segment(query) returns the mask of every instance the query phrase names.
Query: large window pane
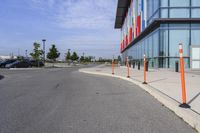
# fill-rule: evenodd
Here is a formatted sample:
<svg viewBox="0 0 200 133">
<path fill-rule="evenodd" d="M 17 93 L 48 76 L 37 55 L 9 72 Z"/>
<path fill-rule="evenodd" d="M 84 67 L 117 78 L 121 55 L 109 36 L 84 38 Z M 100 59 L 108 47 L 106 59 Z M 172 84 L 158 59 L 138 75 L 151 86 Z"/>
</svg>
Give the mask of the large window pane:
<svg viewBox="0 0 200 133">
<path fill-rule="evenodd" d="M 199 8 L 197 9 L 193 9 L 191 10 L 192 14 L 191 17 L 194 18 L 200 18 L 200 9 Z M 199 0 L 199 1 L 200 1 L 200 0 Z"/>
<path fill-rule="evenodd" d="M 136 59 L 138 59 L 138 53 L 139 53 L 138 49 L 138 45 L 136 43 L 135 47 L 136 51 Z"/>
<path fill-rule="evenodd" d="M 192 4 L 193 8 L 195 6 L 200 6 L 200 0 L 192 0 Z"/>
<path fill-rule="evenodd" d="M 142 49 L 143 44 L 142 46 L 141 43 L 138 43 L 138 53 L 139 51 L 138 55 L 138 59 L 142 58 L 141 57 Z"/>
<path fill-rule="evenodd" d="M 153 14 L 159 7 L 159 0 L 153 0 Z"/>
<path fill-rule="evenodd" d="M 140 51 L 139 46 L 137 43 L 137 59 L 139 59 L 139 55 Z"/>
<path fill-rule="evenodd" d="M 189 9 L 170 9 L 170 18 L 189 18 Z"/>
<path fill-rule="evenodd" d="M 159 41 L 159 36 L 158 32 L 157 32 L 153 34 L 153 54 L 154 52 L 153 56 L 156 57 L 158 57 L 158 49 L 159 51 L 158 47 Z"/>
<path fill-rule="evenodd" d="M 170 30 L 169 32 L 170 36 L 169 41 L 170 39 L 169 44 L 169 56 L 174 57 L 179 57 L 179 43 L 182 43 L 183 45 L 183 56 L 189 56 L 189 30 Z"/>
<path fill-rule="evenodd" d="M 149 54 L 148 43 L 144 43 L 145 49 L 145 54 L 147 58 L 149 58 Z"/>
<path fill-rule="evenodd" d="M 144 47 L 142 48 L 141 49 L 140 59 L 143 59 L 144 50 L 145 44 L 143 43 L 140 44 Z"/>
<path fill-rule="evenodd" d="M 161 7 L 168 7 L 168 0 L 160 0 L 161 2 Z"/>
<path fill-rule="evenodd" d="M 168 9 L 161 9 L 161 18 L 168 18 Z"/>
<path fill-rule="evenodd" d="M 191 30 L 191 45 L 200 45 L 200 30 Z"/>
<path fill-rule="evenodd" d="M 169 24 L 169 27 L 172 28 L 178 28 L 181 29 L 179 28 L 185 29 L 189 29 L 190 27 L 190 25 L 188 24 L 183 24 L 175 23 L 173 24 Z"/>
<path fill-rule="evenodd" d="M 148 10 L 147 15 L 149 19 L 151 17 L 153 13 L 152 14 L 153 10 L 153 3 L 151 1 L 147 1 L 147 5 L 148 5 L 147 10 L 147 12 Z"/>
<path fill-rule="evenodd" d="M 168 56 L 168 30 L 161 30 L 160 33 L 160 50 L 159 55 L 162 56 Z"/>
<path fill-rule="evenodd" d="M 170 0 L 170 7 L 188 7 L 190 4 L 190 0 Z"/>
<path fill-rule="evenodd" d="M 133 45 L 133 58 L 135 61 L 135 47 Z"/>
<path fill-rule="evenodd" d="M 177 60 L 179 63 L 179 58 L 171 58 L 169 59 L 170 67 L 171 68 L 175 68 L 175 64 Z M 184 58 L 184 64 L 185 68 L 189 68 L 190 64 L 190 62 L 188 58 Z M 179 67 L 179 69 L 180 69 L 180 68 Z"/>
<path fill-rule="evenodd" d="M 191 23 L 191 27 L 196 29 L 197 27 L 199 29 L 200 28 L 200 24 L 196 23 L 198 24 L 193 23 L 192 25 Z"/>
<path fill-rule="evenodd" d="M 153 48 L 152 44 L 153 46 L 152 40 L 152 36 L 150 36 L 148 40 L 150 41 L 147 42 L 149 54 L 149 58 L 152 58 L 153 54 L 152 56 L 153 52 Z"/>
</svg>

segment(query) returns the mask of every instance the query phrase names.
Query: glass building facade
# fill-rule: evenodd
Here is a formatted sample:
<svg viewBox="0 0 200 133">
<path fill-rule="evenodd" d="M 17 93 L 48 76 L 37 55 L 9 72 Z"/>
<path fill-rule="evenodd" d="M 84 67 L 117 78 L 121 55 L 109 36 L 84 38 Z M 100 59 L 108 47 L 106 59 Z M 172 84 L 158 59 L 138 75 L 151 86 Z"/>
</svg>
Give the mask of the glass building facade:
<svg viewBox="0 0 200 133">
<path fill-rule="evenodd" d="M 133 62 L 139 63 L 143 64 L 143 55 L 145 54 L 147 58 L 149 63 L 149 67 L 158 68 L 175 68 L 175 62 L 179 60 L 179 43 L 183 43 L 183 54 L 186 68 L 191 68 L 191 46 L 200 47 L 200 0 L 131 0 L 126 3 L 125 13 L 124 18 L 120 21 L 116 19 L 115 28 L 121 28 L 122 34 L 120 48 L 122 54 L 123 60 L 127 57 Z M 137 28 L 139 24 L 139 32 L 138 32 Z M 132 15 L 136 13 L 136 17 Z M 138 25 L 138 18 L 140 19 L 139 23 Z M 136 11 L 132 8 L 137 8 Z M 118 8 L 120 3 L 118 2 Z M 117 10 L 117 15 L 119 13 Z M 128 29 L 133 28 L 130 30 Z M 200 69 L 200 63 L 199 66 Z"/>
</svg>

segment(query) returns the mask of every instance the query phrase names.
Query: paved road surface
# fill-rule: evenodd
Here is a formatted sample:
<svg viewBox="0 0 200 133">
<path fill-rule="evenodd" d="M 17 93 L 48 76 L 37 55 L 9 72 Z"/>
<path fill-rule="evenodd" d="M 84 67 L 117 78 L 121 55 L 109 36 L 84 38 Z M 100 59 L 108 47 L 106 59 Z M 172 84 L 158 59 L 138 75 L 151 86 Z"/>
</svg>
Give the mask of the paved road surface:
<svg viewBox="0 0 200 133">
<path fill-rule="evenodd" d="M 0 133 L 196 133 L 193 129 L 174 114 L 158 102 L 151 96 L 138 87 L 128 82 L 113 78 L 96 76 L 79 73 L 77 68 L 68 68 L 66 69 L 50 69 L 19 71 L 0 70 L 0 74 L 2 74 L 6 77 L 2 80 L 0 80 Z"/>
</svg>

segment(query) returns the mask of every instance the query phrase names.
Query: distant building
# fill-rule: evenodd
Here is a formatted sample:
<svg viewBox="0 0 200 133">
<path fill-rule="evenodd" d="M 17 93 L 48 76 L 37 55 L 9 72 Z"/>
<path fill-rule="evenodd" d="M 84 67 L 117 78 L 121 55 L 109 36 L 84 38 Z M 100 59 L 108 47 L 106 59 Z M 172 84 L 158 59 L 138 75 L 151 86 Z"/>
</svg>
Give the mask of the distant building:
<svg viewBox="0 0 200 133">
<path fill-rule="evenodd" d="M 17 56 L 10 56 L 12 55 L 6 56 L 0 55 L 0 60 L 15 59 L 17 59 Z"/>
<path fill-rule="evenodd" d="M 175 67 L 175 62 L 179 60 L 179 43 L 183 43 L 183 54 L 186 68 L 200 69 L 200 0 L 118 0 L 117 11 L 116 15 L 115 28 L 120 29 L 121 31 L 121 37 L 120 48 L 122 55 L 124 61 L 127 56 L 131 58 L 132 62 L 143 64 L 143 55 L 145 54 L 147 58 L 149 63 L 149 67 L 158 68 L 171 68 Z"/>
</svg>

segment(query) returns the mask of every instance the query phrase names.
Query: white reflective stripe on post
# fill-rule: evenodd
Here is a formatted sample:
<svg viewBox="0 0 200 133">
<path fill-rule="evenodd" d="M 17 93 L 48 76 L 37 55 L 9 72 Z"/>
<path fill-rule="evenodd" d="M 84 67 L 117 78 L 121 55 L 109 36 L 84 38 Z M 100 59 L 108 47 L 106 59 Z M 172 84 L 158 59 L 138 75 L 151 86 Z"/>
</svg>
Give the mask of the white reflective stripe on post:
<svg viewBox="0 0 200 133">
<path fill-rule="evenodd" d="M 183 51 L 182 47 L 183 49 L 181 42 L 179 45 L 179 51 L 181 59 L 183 56 Z"/>
<path fill-rule="evenodd" d="M 180 42 L 179 46 L 179 50 L 182 50 L 182 44 Z"/>
</svg>

